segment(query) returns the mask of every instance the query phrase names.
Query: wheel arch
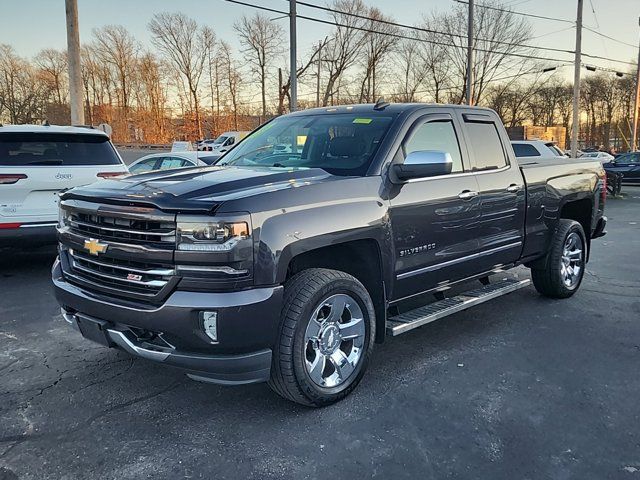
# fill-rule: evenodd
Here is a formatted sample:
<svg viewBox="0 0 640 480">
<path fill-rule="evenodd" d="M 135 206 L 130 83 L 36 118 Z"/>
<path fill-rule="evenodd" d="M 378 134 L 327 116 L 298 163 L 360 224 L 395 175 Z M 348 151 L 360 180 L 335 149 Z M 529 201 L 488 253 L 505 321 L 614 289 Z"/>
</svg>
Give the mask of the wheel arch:
<svg viewBox="0 0 640 480">
<path fill-rule="evenodd" d="M 366 238 L 328 245 L 305 251 L 294 256 L 288 262 L 285 281 L 300 271 L 310 268 L 326 268 L 345 272 L 353 276 L 361 282 L 369 293 L 374 306 L 376 317 L 376 343 L 380 343 L 384 340 L 386 321 L 386 296 L 383 269 L 383 260 L 382 251 L 378 242 L 374 239 Z"/>
</svg>

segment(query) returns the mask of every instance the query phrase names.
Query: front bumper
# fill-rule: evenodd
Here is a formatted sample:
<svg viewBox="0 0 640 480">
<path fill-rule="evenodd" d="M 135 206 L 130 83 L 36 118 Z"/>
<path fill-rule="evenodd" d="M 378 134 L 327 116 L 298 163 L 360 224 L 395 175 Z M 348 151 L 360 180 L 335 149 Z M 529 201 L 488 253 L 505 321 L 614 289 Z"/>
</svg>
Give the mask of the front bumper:
<svg viewBox="0 0 640 480">
<path fill-rule="evenodd" d="M 121 303 L 84 290 L 66 281 L 57 260 L 53 267 L 52 275 L 56 297 L 63 309 L 63 315 L 68 322 L 79 329 L 84 336 L 109 346 L 119 348 L 139 357 L 184 369 L 190 377 L 198 380 L 224 384 L 239 384 L 265 381 L 269 378 L 272 350 L 277 337 L 283 288 L 279 286 L 224 293 L 174 291 L 161 306 L 138 305 Z M 214 342 L 204 333 L 199 314 L 203 311 L 216 311 L 218 315 L 218 342 Z M 163 348 L 141 342 L 137 335 L 141 331 L 160 334 L 170 347 Z M 82 331 L 80 326 L 89 324 L 101 331 L 99 341 L 87 331 Z"/>
</svg>

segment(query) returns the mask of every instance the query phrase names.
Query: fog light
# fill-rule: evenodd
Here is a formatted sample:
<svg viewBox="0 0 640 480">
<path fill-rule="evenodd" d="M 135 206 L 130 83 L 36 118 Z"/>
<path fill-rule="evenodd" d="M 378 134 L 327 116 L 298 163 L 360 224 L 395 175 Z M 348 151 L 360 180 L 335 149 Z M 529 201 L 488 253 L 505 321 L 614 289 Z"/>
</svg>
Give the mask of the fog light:
<svg viewBox="0 0 640 480">
<path fill-rule="evenodd" d="M 213 311 L 205 311 L 201 313 L 204 331 L 208 337 L 217 343 L 217 312 Z"/>
</svg>

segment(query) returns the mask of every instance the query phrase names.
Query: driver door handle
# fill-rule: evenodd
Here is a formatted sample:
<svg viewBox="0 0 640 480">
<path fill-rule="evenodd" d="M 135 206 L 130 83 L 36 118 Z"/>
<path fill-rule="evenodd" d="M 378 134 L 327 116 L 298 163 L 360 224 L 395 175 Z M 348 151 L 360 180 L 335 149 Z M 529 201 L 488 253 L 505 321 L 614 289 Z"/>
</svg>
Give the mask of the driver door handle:
<svg viewBox="0 0 640 480">
<path fill-rule="evenodd" d="M 457 195 L 459 198 L 464 200 L 468 200 L 473 198 L 479 195 L 480 194 L 476 191 L 472 191 L 466 190 Z"/>
<path fill-rule="evenodd" d="M 521 188 L 521 186 L 516 184 L 513 184 L 506 188 L 507 191 L 513 193 L 518 192 Z"/>
</svg>

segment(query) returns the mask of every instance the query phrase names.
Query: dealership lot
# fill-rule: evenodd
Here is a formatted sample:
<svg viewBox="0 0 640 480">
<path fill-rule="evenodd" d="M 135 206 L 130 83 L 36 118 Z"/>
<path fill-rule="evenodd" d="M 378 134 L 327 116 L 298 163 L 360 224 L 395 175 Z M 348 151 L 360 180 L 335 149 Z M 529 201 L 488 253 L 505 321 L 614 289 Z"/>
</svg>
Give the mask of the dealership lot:
<svg viewBox="0 0 640 480">
<path fill-rule="evenodd" d="M 371 366 L 360 387 L 344 401 L 323 409 L 311 410 L 278 398 L 265 384 L 230 388 L 192 382 L 179 372 L 86 342 L 62 320 L 50 286 L 49 271 L 56 249 L 47 247 L 34 252 L 0 251 L 0 479 L 81 478 L 301 478 L 321 476 L 340 478 L 634 478 L 640 474 L 640 377 L 640 280 L 637 262 L 640 245 L 640 188 L 625 187 L 626 198 L 608 201 L 609 235 L 594 241 L 591 261 L 581 291 L 571 299 L 559 302 L 542 298 L 530 287 L 378 345 Z"/>
</svg>

